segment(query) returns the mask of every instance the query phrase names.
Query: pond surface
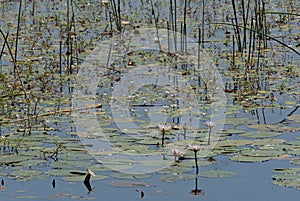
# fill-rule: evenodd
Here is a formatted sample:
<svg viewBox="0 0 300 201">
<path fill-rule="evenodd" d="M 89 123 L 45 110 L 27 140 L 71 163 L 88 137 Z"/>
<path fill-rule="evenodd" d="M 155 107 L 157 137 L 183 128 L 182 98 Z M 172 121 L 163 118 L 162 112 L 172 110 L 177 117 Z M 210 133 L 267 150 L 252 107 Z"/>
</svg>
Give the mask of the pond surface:
<svg viewBox="0 0 300 201">
<path fill-rule="evenodd" d="M 172 0 L 130 1 L 25 1 L 18 2 L 10 1 L 1 2 L 1 15 L 0 26 L 2 33 L 0 44 L 4 44 L 1 52 L 0 85 L 0 200 L 10 201 L 23 200 L 182 200 L 186 199 L 217 200 L 295 200 L 299 196 L 300 182 L 300 95 L 300 54 L 299 43 L 300 5 L 298 1 L 257 0 L 241 1 L 176 1 Z M 89 169 L 96 174 L 86 181 Z M 88 183 L 94 188 L 90 193 Z"/>
</svg>

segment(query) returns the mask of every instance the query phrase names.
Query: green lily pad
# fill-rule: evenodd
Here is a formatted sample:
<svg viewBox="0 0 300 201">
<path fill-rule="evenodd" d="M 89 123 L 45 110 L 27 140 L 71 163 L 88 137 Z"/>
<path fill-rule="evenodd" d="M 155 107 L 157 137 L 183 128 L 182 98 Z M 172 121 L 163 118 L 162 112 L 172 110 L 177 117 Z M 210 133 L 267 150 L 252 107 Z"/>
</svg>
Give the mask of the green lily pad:
<svg viewBox="0 0 300 201">
<path fill-rule="evenodd" d="M 232 135 L 237 134 L 241 134 L 246 132 L 246 130 L 236 129 L 221 129 L 223 130 L 218 130 L 217 133 L 220 134 Z"/>
<path fill-rule="evenodd" d="M 239 154 L 235 154 L 237 155 L 230 156 L 229 159 L 234 161 L 241 162 L 250 162 L 248 163 L 257 162 L 263 162 L 267 161 L 271 159 L 271 157 L 266 157 L 268 156 L 263 157 L 253 156 L 246 156 Z"/>
<path fill-rule="evenodd" d="M 9 165 L 15 163 L 22 162 L 20 161 L 25 161 L 31 159 L 27 156 L 19 155 L 2 155 L 4 156 L 0 156 L 0 165 Z"/>
<path fill-rule="evenodd" d="M 80 176 L 69 176 L 61 178 L 61 180 L 69 182 L 83 182 L 86 176 L 84 175 Z M 91 177 L 91 181 L 102 180 L 106 179 L 109 177 L 106 175 L 102 175 L 96 174 L 96 175 Z"/>
<path fill-rule="evenodd" d="M 293 115 L 286 117 L 286 119 L 299 123 L 300 123 L 300 114 L 293 114 Z"/>
<path fill-rule="evenodd" d="M 275 137 L 281 135 L 281 133 L 280 132 L 264 131 L 257 131 L 253 132 L 247 132 L 239 135 L 241 136 L 251 138 L 268 138 Z"/>
<path fill-rule="evenodd" d="M 278 126 L 270 124 L 252 124 L 247 126 L 250 127 L 248 128 L 263 130 L 270 130 L 277 129 L 278 127 Z"/>
<path fill-rule="evenodd" d="M 144 182 L 135 181 L 129 180 L 131 181 L 113 181 L 109 182 L 109 185 L 114 187 L 125 188 L 132 188 L 144 187 L 148 187 L 152 186 L 148 183 Z"/>
<path fill-rule="evenodd" d="M 275 185 L 287 187 L 298 189 L 300 189 L 300 178 L 299 169 L 293 171 L 293 169 L 287 168 L 287 170 L 284 170 L 283 173 L 277 174 L 272 176 L 273 181 L 274 179 L 273 184 Z"/>
<path fill-rule="evenodd" d="M 271 146 L 275 146 L 277 144 L 281 144 L 286 142 L 286 140 L 282 139 L 266 138 L 263 139 L 255 140 L 252 141 L 252 145 L 260 146 L 264 146 L 268 145 Z"/>
<path fill-rule="evenodd" d="M 156 145 L 160 143 L 161 143 L 161 139 L 155 138 L 146 138 L 148 139 L 139 140 L 136 142 L 137 144 L 150 145 Z"/>
<path fill-rule="evenodd" d="M 79 160 L 74 160 L 76 161 L 60 161 L 52 162 L 50 165 L 51 167 L 56 168 L 66 169 L 70 169 L 75 167 L 82 168 L 90 167 L 92 164 L 91 162 Z"/>
<path fill-rule="evenodd" d="M 9 176 L 17 180 L 23 181 L 27 181 L 37 177 L 37 176 L 42 174 L 42 172 L 37 170 L 27 170 L 19 169 L 21 170 L 16 170 L 11 172 L 10 174 L 9 172 Z"/>
<path fill-rule="evenodd" d="M 32 167 L 44 165 L 48 162 L 47 161 L 42 159 L 30 159 L 32 160 L 28 160 L 22 161 L 16 164 L 18 166 L 28 167 Z"/>
<path fill-rule="evenodd" d="M 114 178 L 119 179 L 142 179 L 151 177 L 151 175 L 149 174 L 138 174 L 122 173 L 117 173 L 110 175 Z"/>
<path fill-rule="evenodd" d="M 280 149 L 281 150 L 271 149 L 250 149 L 246 148 L 248 149 L 242 149 L 240 153 L 241 154 L 245 156 L 262 157 L 272 157 L 281 155 L 286 153 L 286 152 Z"/>
<path fill-rule="evenodd" d="M 296 173 L 300 173 L 300 168 L 276 168 L 272 170 L 274 171 L 272 172 L 281 173 L 294 173 L 292 174 Z"/>
<path fill-rule="evenodd" d="M 211 171 L 201 172 L 200 171 L 199 176 L 203 177 L 214 178 L 219 178 L 232 177 L 238 175 L 235 172 L 229 171 L 213 170 L 209 170 Z"/>
<path fill-rule="evenodd" d="M 71 175 L 71 171 L 72 171 L 74 170 L 66 169 L 50 169 L 46 171 L 45 170 L 44 174 L 52 176 L 67 176 Z"/>
<path fill-rule="evenodd" d="M 257 121 L 256 119 L 242 118 L 226 118 L 225 123 L 225 124 L 232 125 L 236 125 L 249 124 L 254 122 L 258 122 Z"/>
<path fill-rule="evenodd" d="M 159 160 L 144 160 L 140 162 L 142 165 L 147 166 L 162 166 L 167 167 L 172 164 L 173 161 L 168 160 L 164 160 L 160 159 L 161 160 L 157 159 Z"/>
<path fill-rule="evenodd" d="M 299 180 L 300 178 L 298 179 L 289 179 L 281 180 L 279 179 L 273 182 L 274 185 L 286 187 L 293 188 L 300 190 L 300 184 Z M 277 178 L 272 178 L 275 179 Z"/>
<path fill-rule="evenodd" d="M 180 174 L 184 173 L 191 172 L 192 168 L 191 170 L 191 167 L 181 166 L 181 164 L 177 164 L 179 165 L 175 165 L 168 167 L 167 167 L 158 171 L 158 173 L 163 174 Z"/>
<path fill-rule="evenodd" d="M 238 139 L 236 140 L 228 140 L 220 141 L 216 144 L 215 148 L 218 149 L 220 149 L 220 147 L 230 147 L 235 148 L 233 147 L 243 146 L 247 145 L 252 144 L 253 141 L 251 140 Z"/>
<path fill-rule="evenodd" d="M 167 183 L 171 182 L 182 181 L 191 180 L 197 178 L 197 175 L 193 174 L 188 174 L 184 173 L 186 174 L 173 174 L 160 177 L 160 178 L 163 182 L 167 182 Z"/>
<path fill-rule="evenodd" d="M 290 161 L 290 163 L 296 165 L 300 165 L 300 159 L 298 158 L 296 159 L 294 159 Z"/>
</svg>

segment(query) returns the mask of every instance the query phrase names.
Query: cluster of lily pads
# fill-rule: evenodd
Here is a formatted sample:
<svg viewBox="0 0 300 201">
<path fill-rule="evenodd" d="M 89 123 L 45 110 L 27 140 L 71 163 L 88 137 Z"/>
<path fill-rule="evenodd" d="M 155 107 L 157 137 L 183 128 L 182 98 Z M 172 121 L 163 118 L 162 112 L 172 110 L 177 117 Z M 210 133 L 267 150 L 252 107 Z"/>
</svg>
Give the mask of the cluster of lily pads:
<svg viewBox="0 0 300 201">
<path fill-rule="evenodd" d="M 245 57 L 235 55 L 235 63 L 240 69 L 228 69 L 232 62 L 230 32 L 228 27 L 217 25 L 205 25 L 205 31 L 208 41 L 204 48 L 215 56 L 214 61 L 218 66 L 227 84 L 233 90 L 228 89 L 228 102 L 235 104 L 227 106 L 227 117 L 224 129 L 212 133 L 213 123 L 208 123 L 206 128 L 204 122 L 209 120 L 211 113 L 209 103 L 215 100 L 205 92 L 205 82 L 199 81 L 193 67 L 180 57 L 170 55 L 160 58 L 152 52 L 134 52 L 123 60 L 118 58 L 114 64 L 114 71 L 109 70 L 108 76 L 99 81 L 99 101 L 105 106 L 111 99 L 111 81 L 116 82 L 121 79 L 125 65 L 127 70 L 141 65 L 163 63 L 177 68 L 179 74 L 190 78 L 190 84 L 198 95 L 201 109 L 196 115 L 202 127 L 179 126 L 175 123 L 183 113 L 174 100 L 173 92 L 151 86 L 146 87 L 129 99 L 132 106 L 131 114 L 137 124 L 141 125 L 140 129 L 117 130 L 111 118 L 109 107 L 98 109 L 96 113 L 104 129 L 99 134 L 86 137 L 114 144 L 111 150 L 99 150 L 93 153 L 88 153 L 86 148 L 90 144 L 82 144 L 77 136 L 80 131 L 75 132 L 68 127 L 73 121 L 68 114 L 60 115 L 61 109 L 70 107 L 70 98 L 67 94 L 72 93 L 72 81 L 77 75 L 69 75 L 66 65 L 70 54 L 67 49 L 68 20 L 64 17 L 66 5 L 49 1 L 45 4 L 38 2 L 33 21 L 30 17 L 32 5 L 27 4 L 21 25 L 18 62 L 23 83 L 30 102 L 24 98 L 24 90 L 12 72 L 12 63 L 5 48 L 2 60 L 0 77 L 1 101 L 0 175 L 2 179 L 14 179 L 20 181 L 35 179 L 59 178 L 67 182 L 83 182 L 88 167 L 97 173 L 91 180 L 101 180 L 111 177 L 115 180 L 108 183 L 116 187 L 148 187 L 152 185 L 141 180 L 151 177 L 150 173 L 136 174 L 126 172 L 136 165 L 147 167 L 160 166 L 158 173 L 162 181 L 167 182 L 195 179 L 199 176 L 216 178 L 235 176 L 235 172 L 218 170 L 201 171 L 201 167 L 216 163 L 218 155 L 224 155 L 234 162 L 265 162 L 271 160 L 290 160 L 291 168 L 274 168 L 273 184 L 299 189 L 299 156 L 300 152 L 299 127 L 299 114 L 287 113 L 287 117 L 270 122 L 275 111 L 279 115 L 286 110 L 298 111 L 299 105 L 299 59 L 280 46 L 272 44 L 277 53 L 264 49 L 264 55 L 258 55 L 262 66 L 246 71 Z M 72 3 L 73 9 L 77 11 L 74 16 L 73 29 L 69 36 L 77 46 L 76 50 L 79 54 L 77 59 L 81 60 L 93 50 L 93 42 L 110 37 L 114 28 L 109 19 L 109 6 L 107 2 L 92 5 L 85 1 Z M 122 14 L 124 21 L 123 25 L 130 29 L 141 26 L 152 26 L 152 10 L 147 4 L 133 6 L 123 1 L 124 7 L 128 12 Z M 291 45 L 296 44 L 296 33 L 291 29 L 297 22 L 287 14 L 282 13 L 284 20 L 276 21 L 274 15 L 267 19 L 275 37 L 283 37 L 282 32 L 290 32 Z M 161 121 L 154 125 L 148 125 L 149 108 L 141 106 L 149 100 L 163 106 L 159 114 L 166 114 L 169 124 L 159 126 Z M 200 9 L 191 1 L 188 20 L 188 26 L 196 28 L 191 28 L 189 35 L 197 38 L 196 29 L 200 26 L 198 18 Z M 14 10 L 14 2 L 3 3 L 3 19 L 1 28 L 11 32 L 16 30 L 15 17 L 8 16 L 4 9 Z M 206 22 L 225 20 L 232 13 L 226 2 L 225 6 L 206 16 Z M 165 27 L 170 14 L 163 9 L 170 1 L 162 1 L 154 5 L 159 16 L 158 26 Z M 142 161 L 119 158 L 122 154 L 143 157 Z M 59 73 L 59 62 L 63 62 L 63 73 Z M 14 42 L 13 34 L 8 37 L 10 44 Z M 207 1 L 207 5 L 213 7 L 214 1 Z M 129 119 L 113 119 L 127 123 Z M 206 149 L 209 144 L 214 144 L 213 149 Z M 148 156 L 159 156 L 155 159 L 149 160 Z M 178 13 L 178 20 L 182 19 L 182 13 Z M 62 50 L 62 60 L 57 56 Z M 286 140 L 285 135 L 295 140 Z M 201 156 L 202 151 L 206 151 L 205 157 Z M 211 42 L 213 35 L 218 39 Z M 107 24 L 113 27 L 110 31 Z M 62 42 L 61 51 L 58 45 Z"/>
</svg>

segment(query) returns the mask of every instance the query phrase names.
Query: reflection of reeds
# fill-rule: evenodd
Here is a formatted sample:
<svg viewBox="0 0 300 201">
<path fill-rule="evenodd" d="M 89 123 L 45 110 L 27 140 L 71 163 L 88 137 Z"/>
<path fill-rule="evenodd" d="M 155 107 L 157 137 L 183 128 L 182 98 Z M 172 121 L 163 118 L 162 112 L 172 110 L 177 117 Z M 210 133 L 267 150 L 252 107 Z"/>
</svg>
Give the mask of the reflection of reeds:
<svg viewBox="0 0 300 201">
<path fill-rule="evenodd" d="M 153 16 L 156 30 L 156 37 L 158 38 L 157 43 L 158 41 L 159 50 L 161 50 L 161 46 L 159 33 L 158 28 L 158 17 L 156 17 L 156 16 L 153 3 L 152 0 L 150 0 L 152 15 Z"/>
<path fill-rule="evenodd" d="M 232 0 L 232 5 L 234 16 L 234 22 L 232 18 L 232 21 L 233 26 L 235 33 L 235 37 L 237 40 L 238 51 L 241 52 L 242 52 L 242 47 L 241 43 L 240 30 L 238 26 L 239 23 L 238 22 L 237 12 L 235 2 L 235 0 Z"/>
<path fill-rule="evenodd" d="M 177 50 L 177 15 L 176 0 L 174 0 L 174 2 L 173 4 L 173 0 L 170 0 L 170 7 L 169 11 L 170 9 L 169 19 L 171 23 L 171 28 L 174 40 L 174 48 L 176 52 Z"/>
<path fill-rule="evenodd" d="M 117 29 L 120 33 L 122 30 L 121 15 L 121 7 L 120 3 L 121 4 L 120 0 L 117 0 L 117 4 L 115 0 L 112 0 L 110 1 L 112 9 L 112 13 L 114 17 L 114 19 L 116 26 Z"/>
</svg>

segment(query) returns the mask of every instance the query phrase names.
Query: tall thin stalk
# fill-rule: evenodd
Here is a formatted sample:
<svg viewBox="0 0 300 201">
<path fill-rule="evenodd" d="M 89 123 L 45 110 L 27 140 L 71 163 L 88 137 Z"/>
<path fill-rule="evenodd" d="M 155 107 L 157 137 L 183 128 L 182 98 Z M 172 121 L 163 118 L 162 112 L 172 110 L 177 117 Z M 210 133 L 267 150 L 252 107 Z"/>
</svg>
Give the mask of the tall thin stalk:
<svg viewBox="0 0 300 201">
<path fill-rule="evenodd" d="M 19 36 L 20 24 L 21 15 L 22 5 L 22 0 L 20 0 L 19 7 L 18 17 L 17 28 L 16 38 L 15 47 L 15 54 L 14 58 L 16 62 L 17 61 L 18 47 L 18 40 Z M 16 76 L 16 67 L 14 67 L 14 73 Z"/>
<path fill-rule="evenodd" d="M 202 40 L 201 39 L 202 42 L 202 48 L 204 48 L 204 36 L 205 38 L 204 32 L 205 28 L 204 30 L 205 26 L 204 28 L 205 20 L 205 0 L 202 0 L 202 24 L 201 25 L 202 27 L 201 31 L 202 35 L 201 34 L 202 38 L 201 36 Z"/>
<path fill-rule="evenodd" d="M 235 23 L 233 23 L 234 26 L 233 27 L 235 28 L 237 43 L 238 47 L 238 51 L 241 52 L 242 52 L 242 48 L 240 34 L 238 23 L 237 12 L 235 4 L 235 0 L 232 0 L 232 8 L 233 6 L 234 17 Z"/>
<path fill-rule="evenodd" d="M 24 92 L 24 97 L 27 103 L 30 103 L 30 99 L 29 101 L 28 96 L 23 84 L 23 82 L 22 82 L 19 70 L 18 64 L 15 58 L 14 57 L 14 56 L 7 40 L 8 38 L 9 37 L 5 35 L 1 29 L 0 28 L 0 32 L 4 39 L 4 41 L 7 47 L 12 60 L 14 65 L 15 73 L 16 71 L 16 76 L 19 82 L 21 87 Z"/>
<path fill-rule="evenodd" d="M 111 0 L 110 2 L 111 2 L 112 11 L 113 11 L 112 13 L 114 16 L 116 26 L 118 31 L 121 33 L 122 29 L 121 16 L 121 7 L 120 3 L 121 4 L 120 0 L 117 0 L 117 4 L 115 0 Z"/>
<path fill-rule="evenodd" d="M 155 13 L 153 2 L 154 1 L 150 0 L 151 7 L 152 13 L 154 20 L 156 31 L 156 35 L 158 36 L 156 36 L 158 39 L 159 50 L 161 50 L 161 46 L 159 33 L 158 26 L 158 20 Z"/>
</svg>

